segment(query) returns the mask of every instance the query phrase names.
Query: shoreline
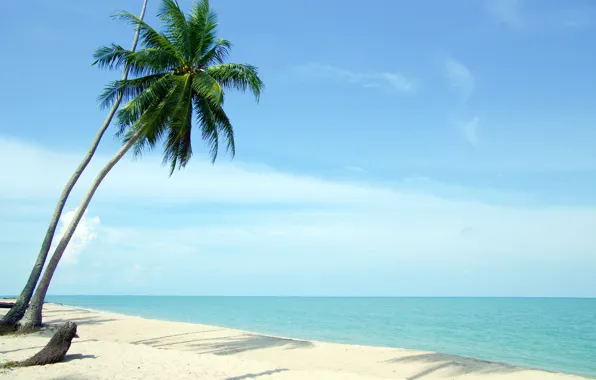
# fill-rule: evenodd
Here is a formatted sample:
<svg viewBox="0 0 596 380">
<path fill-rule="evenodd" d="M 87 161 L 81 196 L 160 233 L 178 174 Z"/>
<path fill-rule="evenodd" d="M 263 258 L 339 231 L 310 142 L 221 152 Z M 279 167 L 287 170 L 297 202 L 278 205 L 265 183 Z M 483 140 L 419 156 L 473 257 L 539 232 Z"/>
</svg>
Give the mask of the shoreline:
<svg viewBox="0 0 596 380">
<path fill-rule="evenodd" d="M 476 358 L 442 352 L 429 351 L 412 348 L 375 345 L 366 345 L 350 343 L 341 343 L 330 341 L 325 341 L 313 339 L 308 339 L 285 336 L 241 329 L 213 324 L 206 325 L 201 323 L 178 321 L 167 319 L 161 319 L 151 318 L 123 313 L 116 313 L 108 311 L 90 308 L 81 307 L 51 302 L 47 302 L 46 304 L 102 314 L 112 314 L 152 321 L 158 321 L 172 323 L 182 323 L 204 327 L 224 329 L 235 331 L 241 333 L 291 341 L 318 344 L 330 344 L 339 345 L 357 348 L 369 348 L 392 349 L 416 352 L 424 352 L 456 358 L 462 361 L 473 361 L 488 364 L 496 365 L 523 370 L 529 370 L 545 372 L 555 374 L 562 374 L 576 376 L 580 376 L 561 372 L 552 371 L 547 369 L 536 368 L 496 361 Z"/>
<path fill-rule="evenodd" d="M 196 378 L 233 380 L 260 377 L 267 379 L 389 379 L 518 379 L 522 380 L 581 379 L 585 377 L 442 353 L 407 349 L 324 342 L 263 334 L 229 328 L 185 322 L 168 321 L 49 303 L 44 304 L 44 319 L 49 324 L 58 324 L 71 319 L 79 325 L 78 333 L 81 338 L 74 340 L 68 355 L 72 360 L 46 367 L 22 368 L 0 374 L 9 378 L 21 379 L 30 378 L 50 379 L 56 376 L 85 379 L 106 379 L 121 376 L 132 379 L 158 379 L 164 376 L 175 378 Z M 23 337 L 0 337 L 0 361 L 19 360 L 34 354 L 49 338 L 47 331 Z M 91 371 L 94 377 L 73 375 Z M 126 364 L 117 363 L 127 357 Z M 114 356 L 114 351 L 122 354 Z"/>
<path fill-rule="evenodd" d="M 67 305 L 60 303 L 48 302 L 43 304 L 51 305 L 78 310 L 94 313 L 110 315 L 117 315 L 126 317 L 151 321 L 156 321 L 170 323 L 179 323 L 211 328 L 215 328 L 225 330 L 229 330 L 241 333 L 266 337 L 277 339 L 307 343 L 318 343 L 341 344 L 333 342 L 321 341 L 291 337 L 252 331 L 219 325 L 212 324 L 208 325 L 200 323 L 179 321 L 167 319 L 163 319 L 151 318 L 123 313 L 117 313 L 96 309 Z M 358 345 L 356 344 L 343 344 L 347 346 L 362 347 L 391 348 L 392 347 Z M 552 372 L 554 371 L 543 370 L 547 372 Z M 507 365 L 506 363 L 502 363 L 503 365 Z"/>
</svg>

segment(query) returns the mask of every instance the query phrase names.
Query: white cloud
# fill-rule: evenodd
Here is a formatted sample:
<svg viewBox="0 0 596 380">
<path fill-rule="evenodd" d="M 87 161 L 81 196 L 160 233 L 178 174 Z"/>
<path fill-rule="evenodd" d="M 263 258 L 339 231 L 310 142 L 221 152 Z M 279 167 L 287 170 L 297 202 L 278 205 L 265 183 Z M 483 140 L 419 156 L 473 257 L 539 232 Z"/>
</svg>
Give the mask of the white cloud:
<svg viewBox="0 0 596 380">
<path fill-rule="evenodd" d="M 451 88 L 461 99 L 462 103 L 466 104 L 472 95 L 475 89 L 475 79 L 470 69 L 466 65 L 459 61 L 449 57 L 445 61 L 445 74 Z"/>
<path fill-rule="evenodd" d="M 220 162 L 213 165 L 198 155 L 187 169 L 176 173 L 170 178 L 159 157 L 149 155 L 133 162 L 129 157 L 123 159 L 108 175 L 95 195 L 96 200 L 143 202 L 149 200 L 153 202 L 244 203 L 309 203 L 313 204 L 340 203 L 365 203 L 372 193 L 379 201 L 393 195 L 387 188 L 375 188 L 363 183 L 325 181 L 319 178 L 280 172 L 265 166 Z M 75 154 L 60 153 L 20 142 L 0 139 L 0 171 L 5 174 L 0 179 L 0 197 L 28 199 L 35 198 L 55 198 L 81 157 Z M 80 196 L 99 168 L 109 158 L 96 155 L 73 192 Z M 12 155 L 22 157 L 17 166 L 8 158 Z"/>
<path fill-rule="evenodd" d="M 311 63 L 296 67 L 297 71 L 302 75 L 313 78 L 330 80 L 342 83 L 346 83 L 368 87 L 375 87 L 388 86 L 402 93 L 409 93 L 416 92 L 418 88 L 416 81 L 401 74 L 390 72 L 369 72 L 353 71 L 331 65 L 327 65 L 316 63 Z"/>
<path fill-rule="evenodd" d="M 79 255 L 88 247 L 91 242 L 97 238 L 97 233 L 100 227 L 100 217 L 87 217 L 85 212 L 76 229 L 61 259 L 61 263 L 66 263 L 73 264 L 78 262 Z M 53 239 L 53 245 L 49 253 L 52 254 L 56 246 L 64 235 L 68 226 L 69 226 L 77 209 L 62 214 L 58 230 Z"/>
<path fill-rule="evenodd" d="M 596 7 L 592 4 L 587 3 L 581 4 L 570 2 L 571 1 L 558 3 L 553 7 L 534 8 L 531 12 L 521 12 L 525 1 L 519 0 L 487 0 L 487 9 L 489 13 L 494 19 L 510 28 L 517 29 L 523 28 L 527 30 L 540 32 L 557 30 L 558 29 L 574 29 L 590 27 L 596 23 Z"/>
<path fill-rule="evenodd" d="M 197 157 L 185 170 L 169 178 L 158 157 L 147 156 L 134 162 L 127 158 L 109 174 L 90 205 L 95 215 L 101 212 L 102 219 L 89 218 L 90 223 L 83 223 L 82 236 L 97 236 L 96 242 L 84 237 L 76 248 L 86 247 L 85 262 L 102 265 L 80 265 L 75 268 L 94 275 L 92 284 L 102 284 L 99 292 L 126 291 L 132 282 L 138 282 L 138 292 L 185 292 L 205 294 L 270 294 L 272 287 L 283 294 L 319 294 L 333 291 L 355 294 L 360 284 L 353 279 L 365 276 L 379 280 L 378 288 L 365 288 L 375 294 L 390 291 L 386 284 L 406 284 L 416 280 L 413 273 L 420 271 L 417 286 L 436 285 L 427 294 L 444 294 L 444 285 L 464 270 L 474 275 L 457 281 L 474 281 L 474 288 L 498 293 L 508 286 L 508 269 L 523 267 L 527 276 L 557 277 L 560 265 L 594 266 L 593 253 L 596 249 L 596 210 L 591 208 L 524 206 L 503 197 L 494 202 L 473 193 L 478 189 L 442 187 L 425 178 L 392 185 L 339 181 L 281 172 L 262 166 L 220 163 L 213 166 Z M 61 153 L 27 144 L 0 140 L 0 185 L 0 198 L 14 203 L 53 202 L 70 172 L 80 158 L 78 154 Z M 11 244 L 11 252 L 21 252 L 15 248 L 18 241 L 29 242 L 32 232 L 30 223 L 21 223 L 20 218 L 30 221 L 33 215 L 20 216 L 16 207 L 15 214 L 1 216 L 2 230 L 12 238 L 0 244 Z M 87 174 L 71 197 L 78 200 L 91 179 Z M 94 174 L 108 158 L 99 155 L 88 170 Z M 494 282 L 478 283 L 481 272 L 502 278 Z M 75 286 L 57 281 L 56 292 Z M 78 275 L 77 282 L 84 282 L 88 276 Z M 434 271 L 432 276 L 425 276 L 423 271 Z M 0 286 L 11 283 L 0 278 Z M 9 161 L 18 153 L 22 159 Z M 334 284 L 324 282 L 333 277 Z"/>
<path fill-rule="evenodd" d="M 414 263 L 430 260 L 463 264 L 470 261 L 503 261 L 535 259 L 544 260 L 587 258 L 596 246 L 596 237 L 592 236 L 589 228 L 596 227 L 594 211 L 561 210 L 529 210 L 461 202 L 447 203 L 436 207 L 426 207 L 421 204 L 409 204 L 405 201 L 384 206 L 377 204 L 366 207 L 313 211 L 302 210 L 294 211 L 283 210 L 267 211 L 257 210 L 250 213 L 224 213 L 219 222 L 201 223 L 185 227 L 147 227 L 139 225 L 106 229 L 106 239 L 113 245 L 145 252 L 166 252 L 183 256 L 195 252 L 204 257 L 227 252 L 242 256 L 273 257 L 282 252 L 290 260 L 300 259 L 296 255 L 322 255 L 316 261 L 325 265 L 351 256 L 357 260 L 372 259 Z M 377 247 L 377 254 L 363 253 L 373 246 Z M 212 217 L 220 213 L 210 212 L 207 216 Z M 169 248 L 167 242 L 176 242 Z M 463 235 L 462 231 L 474 231 Z M 576 227 L 570 226 L 571 219 Z"/>
<path fill-rule="evenodd" d="M 493 16 L 496 20 L 505 24 L 511 27 L 518 27 L 522 26 L 523 21 L 522 16 L 520 10 L 520 0 L 488 0 L 487 5 L 488 10 Z"/>
<path fill-rule="evenodd" d="M 457 123 L 457 127 L 459 130 L 463 138 L 475 148 L 478 144 L 478 132 L 480 121 L 479 117 L 475 117 L 470 120 L 465 122 Z"/>
</svg>

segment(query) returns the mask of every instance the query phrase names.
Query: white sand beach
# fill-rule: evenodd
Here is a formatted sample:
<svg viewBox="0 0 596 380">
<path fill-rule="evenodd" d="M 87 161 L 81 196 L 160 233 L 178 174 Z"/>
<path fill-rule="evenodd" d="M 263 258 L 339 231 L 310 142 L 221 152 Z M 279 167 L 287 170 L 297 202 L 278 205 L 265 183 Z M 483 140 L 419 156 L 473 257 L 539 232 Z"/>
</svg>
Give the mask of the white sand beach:
<svg viewBox="0 0 596 380">
<path fill-rule="evenodd" d="M 50 379 L 73 380 L 110 379 L 182 379 L 227 380 L 260 379 L 264 380 L 321 379 L 371 380 L 376 379 L 432 380 L 436 379 L 481 380 L 511 379 L 524 380 L 548 380 L 583 379 L 577 376 L 527 369 L 436 353 L 392 348 L 382 348 L 304 341 L 272 337 L 237 330 L 194 324 L 153 320 L 115 314 L 91 311 L 46 303 L 44 310 L 45 323 L 58 324 L 70 319 L 78 324 L 78 339 L 74 339 L 65 362 L 46 366 L 0 370 L 2 379 Z M 50 338 L 51 332 L 47 330 L 32 335 L 0 337 L 0 363 L 28 358 L 42 348 Z"/>
</svg>

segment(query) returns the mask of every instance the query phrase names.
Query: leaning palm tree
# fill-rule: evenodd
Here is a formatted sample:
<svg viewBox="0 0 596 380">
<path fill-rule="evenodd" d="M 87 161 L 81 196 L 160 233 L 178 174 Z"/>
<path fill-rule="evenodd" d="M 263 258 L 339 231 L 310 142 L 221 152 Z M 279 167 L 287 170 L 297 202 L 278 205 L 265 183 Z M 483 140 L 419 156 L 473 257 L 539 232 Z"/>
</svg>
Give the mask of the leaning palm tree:
<svg viewBox="0 0 596 380">
<path fill-rule="evenodd" d="M 98 174 L 81 203 L 51 258 L 21 324 L 21 328 L 25 329 L 41 325 L 42 319 L 41 310 L 50 282 L 60 260 L 76 228 L 100 183 L 119 160 L 132 148 L 136 155 L 156 146 L 160 141 L 164 142 L 163 163 L 170 163 L 170 175 L 177 169 L 185 167 L 192 155 L 191 133 L 194 119 L 203 139 L 209 145 L 211 160 L 215 161 L 219 148 L 219 139 L 222 135 L 231 154 L 235 154 L 234 136 L 232 125 L 223 108 L 225 89 L 250 90 L 258 100 L 264 86 L 254 65 L 225 63 L 231 45 L 229 41 L 217 38 L 216 32 L 217 24 L 216 14 L 211 10 L 208 0 L 197 1 L 189 15 L 185 16 L 175 0 L 164 0 L 159 16 L 164 23 L 164 32 L 158 32 L 139 18 L 127 12 L 120 12 L 118 17 L 138 27 L 141 32 L 142 49 L 134 52 L 115 45 L 98 49 L 95 56 L 98 67 L 113 69 L 128 67 L 135 78 L 112 82 L 100 97 L 103 105 L 111 105 L 119 96 L 129 102 L 116 113 L 124 144 L 116 154 Z"/>
<path fill-rule="evenodd" d="M 91 160 L 104 134 L 111 122 L 120 104 L 122 96 L 118 96 L 114 100 L 111 108 L 104 122 L 98 131 L 87 153 L 66 184 L 60 196 L 51 219 L 35 263 L 28 279 L 14 306 L 9 311 L 0 321 L 0 326 L 14 326 L 24 315 L 40 276 L 50 249 L 57 225 L 59 221 L 67 200 L 76 183 Z M 134 53 L 138 42 L 140 28 L 136 29 L 131 49 Z M 148 0 L 144 0 L 139 20 L 143 20 Z M 123 73 L 123 81 L 128 78 L 129 70 L 126 66 Z"/>
</svg>

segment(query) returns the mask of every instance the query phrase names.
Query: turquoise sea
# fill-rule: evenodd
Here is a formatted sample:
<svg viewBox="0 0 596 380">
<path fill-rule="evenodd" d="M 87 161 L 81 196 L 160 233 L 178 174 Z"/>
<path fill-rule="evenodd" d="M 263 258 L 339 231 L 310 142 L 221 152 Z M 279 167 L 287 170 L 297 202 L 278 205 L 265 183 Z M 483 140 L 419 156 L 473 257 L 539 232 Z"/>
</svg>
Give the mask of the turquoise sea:
<svg viewBox="0 0 596 380">
<path fill-rule="evenodd" d="M 144 296 L 50 296 L 47 301 L 92 309 L 165 320 L 191 322 L 235 328 L 280 336 L 341 343 L 418 349 L 434 351 L 528 367 L 588 376 L 596 378 L 596 299 L 508 298 L 311 298 L 289 297 L 174 297 Z"/>
</svg>

